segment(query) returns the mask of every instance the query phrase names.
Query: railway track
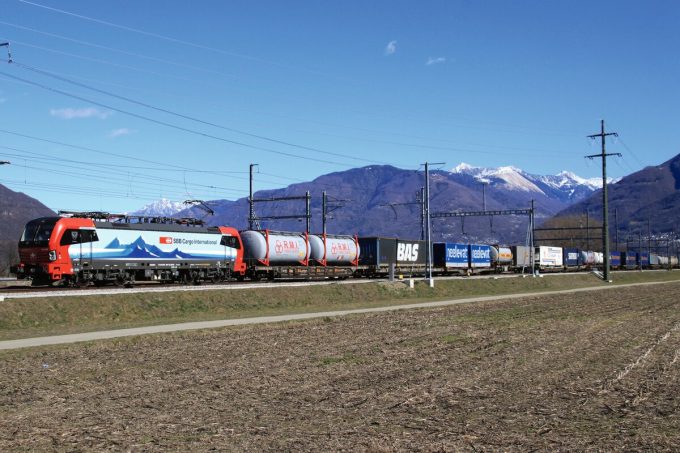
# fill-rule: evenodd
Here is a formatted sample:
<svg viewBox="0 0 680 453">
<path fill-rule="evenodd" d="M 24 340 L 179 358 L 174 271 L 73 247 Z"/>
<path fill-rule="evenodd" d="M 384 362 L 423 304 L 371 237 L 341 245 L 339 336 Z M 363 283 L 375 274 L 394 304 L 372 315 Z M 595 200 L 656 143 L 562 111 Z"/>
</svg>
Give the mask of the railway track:
<svg viewBox="0 0 680 453">
<path fill-rule="evenodd" d="M 68 288 L 62 287 L 36 286 L 14 286 L 7 280 L 3 281 L 9 286 L 0 287 L 0 300 L 40 297 L 63 297 L 120 294 L 151 293 L 155 292 L 159 293 L 181 291 L 206 291 L 244 289 L 286 287 L 294 287 L 335 284 L 360 284 L 381 282 L 387 280 L 378 278 L 357 278 L 345 280 L 334 279 L 330 280 L 300 280 L 278 281 L 250 281 L 242 282 L 234 281 L 214 283 L 206 282 L 196 285 L 184 285 L 176 283 L 138 282 L 132 287 L 123 287 L 113 286 L 97 287 L 93 286 Z M 457 275 L 436 277 L 437 280 L 466 279 L 530 278 L 532 274 L 486 274 L 482 275 L 463 276 Z M 540 277 L 549 277 L 590 274 L 592 271 L 575 271 L 563 273 L 553 272 L 540 274 Z M 423 280 L 423 276 L 403 277 L 403 281 L 413 280 Z M 659 270 L 645 270 L 645 272 L 669 272 L 660 268 Z M 612 273 L 626 273 L 632 271 L 615 271 Z"/>
<path fill-rule="evenodd" d="M 198 285 L 165 284 L 153 283 L 138 284 L 129 288 L 112 286 L 108 287 L 96 287 L 92 286 L 77 288 L 50 287 L 44 286 L 37 287 L 15 286 L 10 286 L 0 289 L 0 300 L 40 297 L 70 297 L 98 295 L 148 293 L 158 293 L 184 291 L 205 291 L 259 288 L 292 287 L 337 284 L 362 283 L 370 283 L 378 281 L 366 279 L 364 280 L 343 280 L 305 281 L 273 282 L 234 282 L 206 283 Z"/>
</svg>

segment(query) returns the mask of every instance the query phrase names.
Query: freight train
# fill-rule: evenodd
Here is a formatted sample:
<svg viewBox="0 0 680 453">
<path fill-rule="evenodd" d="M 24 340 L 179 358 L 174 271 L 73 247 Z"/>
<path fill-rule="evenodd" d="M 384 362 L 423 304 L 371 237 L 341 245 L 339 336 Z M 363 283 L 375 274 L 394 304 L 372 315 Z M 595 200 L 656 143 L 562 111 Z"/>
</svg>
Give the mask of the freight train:
<svg viewBox="0 0 680 453">
<path fill-rule="evenodd" d="M 227 226 L 209 227 L 194 219 L 183 219 L 127 216 L 104 213 L 78 213 L 66 216 L 38 218 L 27 223 L 19 243 L 20 264 L 12 269 L 18 278 L 29 278 L 37 285 L 57 285 L 78 286 L 91 283 L 97 285 L 112 284 L 129 286 L 139 281 L 198 283 L 203 281 L 252 280 L 283 278 L 346 278 L 353 275 L 358 264 L 359 248 L 357 237 L 264 231 L 239 231 Z"/>
<path fill-rule="evenodd" d="M 19 243 L 20 264 L 11 270 L 21 279 L 31 279 L 34 285 L 59 285 L 70 286 L 115 284 L 129 286 L 138 281 L 197 283 L 206 281 L 255 280 L 367 277 L 383 277 L 390 274 L 412 276 L 425 274 L 428 259 L 426 241 L 376 237 L 366 237 L 253 230 L 240 231 L 228 226 L 210 227 L 194 219 L 139 217 L 97 213 L 70 213 L 64 216 L 38 218 L 27 223 Z M 563 271 L 595 268 L 603 262 L 602 253 L 568 248 L 545 246 L 536 247 L 520 246 L 509 247 L 483 244 L 434 243 L 431 250 L 432 273 L 438 275 L 468 275 L 479 273 L 532 271 Z M 646 253 L 611 252 L 611 268 L 630 269 L 678 266 L 678 258 Z"/>
</svg>

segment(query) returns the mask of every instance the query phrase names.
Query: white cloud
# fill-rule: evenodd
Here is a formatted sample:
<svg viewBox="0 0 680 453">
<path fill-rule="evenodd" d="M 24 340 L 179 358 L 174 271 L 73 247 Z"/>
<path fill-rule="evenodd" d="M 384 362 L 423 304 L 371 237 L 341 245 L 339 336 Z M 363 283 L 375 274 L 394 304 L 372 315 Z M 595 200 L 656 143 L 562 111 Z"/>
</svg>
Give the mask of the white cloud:
<svg viewBox="0 0 680 453">
<path fill-rule="evenodd" d="M 445 57 L 436 57 L 438 58 L 429 57 L 426 63 L 427 66 L 443 63 L 447 60 L 446 59 Z"/>
<path fill-rule="evenodd" d="M 109 117 L 113 112 L 109 111 L 103 111 L 96 108 L 90 107 L 85 108 L 73 108 L 51 109 L 49 114 L 55 117 L 68 120 L 78 118 L 94 118 L 105 119 Z"/>
<path fill-rule="evenodd" d="M 388 43 L 385 48 L 385 55 L 388 56 L 394 54 L 396 51 L 396 46 L 397 42 L 398 41 L 394 40 Z"/>
<path fill-rule="evenodd" d="M 130 129 L 126 128 L 121 128 L 113 130 L 109 133 L 109 138 L 114 138 L 118 137 L 132 134 L 134 131 Z"/>
</svg>

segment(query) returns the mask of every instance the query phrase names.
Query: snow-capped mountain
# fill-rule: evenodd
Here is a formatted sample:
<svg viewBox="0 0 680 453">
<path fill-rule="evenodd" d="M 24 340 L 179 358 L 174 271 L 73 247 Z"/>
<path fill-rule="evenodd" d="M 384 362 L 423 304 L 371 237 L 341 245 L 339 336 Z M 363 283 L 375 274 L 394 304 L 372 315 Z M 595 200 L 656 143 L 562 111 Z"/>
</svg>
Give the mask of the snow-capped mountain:
<svg viewBox="0 0 680 453">
<path fill-rule="evenodd" d="M 535 175 L 512 166 L 506 166 L 494 168 L 475 167 L 462 162 L 451 170 L 451 174 L 461 174 L 471 176 L 478 181 L 500 189 L 516 191 L 533 192 L 566 200 L 580 200 L 602 187 L 602 178 L 583 178 L 571 172 L 563 171 L 555 175 Z M 608 182 L 615 182 L 611 178 Z"/>
<path fill-rule="evenodd" d="M 563 171 L 555 175 L 538 176 L 543 182 L 556 188 L 573 187 L 582 185 L 590 188 L 593 190 L 599 190 L 602 186 L 602 178 L 597 177 L 593 178 L 582 178 L 572 172 L 567 171 Z M 608 178 L 609 183 L 615 182 L 613 178 Z"/>
<path fill-rule="evenodd" d="M 451 170 L 451 173 L 458 174 L 466 174 L 474 177 L 477 181 L 495 186 L 500 186 L 506 189 L 513 190 L 519 190 L 529 192 L 538 192 L 542 193 L 542 191 L 535 183 L 535 179 L 522 170 L 512 166 L 507 166 L 495 168 L 491 168 L 475 167 L 465 163 L 462 163 Z"/>
<path fill-rule="evenodd" d="M 130 215 L 143 216 L 150 216 L 171 217 L 188 207 L 183 202 L 175 202 L 161 197 L 161 199 L 148 204 L 136 211 L 129 213 Z"/>
</svg>

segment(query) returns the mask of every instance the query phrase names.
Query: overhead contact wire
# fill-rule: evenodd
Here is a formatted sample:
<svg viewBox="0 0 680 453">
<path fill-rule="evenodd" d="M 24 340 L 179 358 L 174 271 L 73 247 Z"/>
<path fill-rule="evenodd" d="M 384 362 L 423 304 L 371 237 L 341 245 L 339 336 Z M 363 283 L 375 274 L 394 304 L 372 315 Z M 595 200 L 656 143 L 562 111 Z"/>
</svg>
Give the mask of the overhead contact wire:
<svg viewBox="0 0 680 453">
<path fill-rule="evenodd" d="M 200 49 L 207 50 L 225 55 L 257 62 L 306 72 L 336 79 L 343 79 L 334 75 L 295 66 L 272 61 L 248 55 L 241 54 L 201 44 L 175 38 L 126 26 L 56 8 L 41 4 L 25 0 L 19 0 L 19 2 L 51 11 L 85 20 L 130 32 L 136 33 L 155 38 Z"/>
<path fill-rule="evenodd" d="M 43 31 L 3 21 L 0 21 L 0 24 L 56 38 L 64 40 L 86 46 L 118 53 L 125 55 L 176 66 L 179 67 L 190 69 L 232 78 L 236 78 L 237 76 L 192 65 L 180 63 L 173 61 L 142 54 L 127 51 L 102 45 L 57 34 Z"/>
<path fill-rule="evenodd" d="M 324 150 L 281 140 L 249 132 L 218 124 L 156 106 L 127 97 L 93 87 L 35 67 L 13 61 L 14 65 L 18 66 L 45 76 L 49 77 L 83 88 L 118 99 L 147 108 L 202 124 L 214 127 L 254 138 L 300 149 L 342 158 L 377 164 L 389 164 L 386 162 L 382 162 Z"/>
<path fill-rule="evenodd" d="M 198 131 L 156 119 L 151 118 L 122 109 L 118 108 L 71 93 L 67 92 L 36 82 L 0 71 L 0 75 L 52 92 L 69 97 L 130 116 L 157 124 L 196 135 L 247 148 L 289 157 L 346 167 L 352 167 L 350 165 L 334 161 L 325 160 L 261 147 L 229 139 Z"/>
</svg>

